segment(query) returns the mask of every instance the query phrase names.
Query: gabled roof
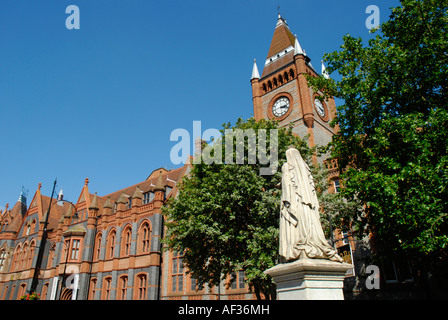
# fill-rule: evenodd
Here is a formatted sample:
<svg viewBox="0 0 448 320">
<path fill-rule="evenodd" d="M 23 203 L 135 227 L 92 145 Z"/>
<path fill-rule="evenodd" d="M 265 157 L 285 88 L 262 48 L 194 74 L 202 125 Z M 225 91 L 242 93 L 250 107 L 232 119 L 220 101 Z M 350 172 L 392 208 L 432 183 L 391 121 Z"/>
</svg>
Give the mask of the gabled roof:
<svg viewBox="0 0 448 320">
<path fill-rule="evenodd" d="M 185 166 L 175 169 L 168 171 L 167 169 L 161 168 L 154 170 L 146 180 L 128 187 L 121 189 L 100 198 L 107 199 L 109 196 L 112 203 L 117 202 L 123 192 L 126 196 L 131 197 L 133 196 L 138 186 L 141 193 L 145 193 L 149 191 L 153 191 L 156 186 L 159 179 L 160 171 L 161 173 L 161 181 L 163 186 L 174 188 L 179 181 L 186 172 L 186 168 L 192 165 L 186 164 Z"/>
</svg>

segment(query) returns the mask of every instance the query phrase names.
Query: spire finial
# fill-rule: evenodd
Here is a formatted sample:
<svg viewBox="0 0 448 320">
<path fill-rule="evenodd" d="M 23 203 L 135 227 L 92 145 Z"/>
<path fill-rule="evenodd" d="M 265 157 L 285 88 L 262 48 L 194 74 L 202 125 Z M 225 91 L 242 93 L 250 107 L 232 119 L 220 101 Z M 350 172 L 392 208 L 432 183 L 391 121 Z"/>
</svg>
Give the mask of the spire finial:
<svg viewBox="0 0 448 320">
<path fill-rule="evenodd" d="M 40 190 L 42 185 L 41 183 L 38 183 L 38 190 Z"/>
<path fill-rule="evenodd" d="M 321 69 L 322 67 L 322 71 L 321 73 L 324 78 L 329 79 L 330 77 L 328 73 L 324 64 L 323 60 L 321 60 L 322 65 Z"/>
<path fill-rule="evenodd" d="M 85 178 L 85 186 L 87 186 L 89 182 L 89 178 Z"/>
<path fill-rule="evenodd" d="M 300 45 L 298 41 L 297 35 L 295 34 L 294 52 L 295 56 L 297 54 L 305 54 L 304 51 Z"/>
<path fill-rule="evenodd" d="M 256 59 L 254 59 L 254 63 L 253 67 L 251 80 L 254 79 L 259 79 L 260 77 L 257 65 L 256 64 Z"/>
</svg>

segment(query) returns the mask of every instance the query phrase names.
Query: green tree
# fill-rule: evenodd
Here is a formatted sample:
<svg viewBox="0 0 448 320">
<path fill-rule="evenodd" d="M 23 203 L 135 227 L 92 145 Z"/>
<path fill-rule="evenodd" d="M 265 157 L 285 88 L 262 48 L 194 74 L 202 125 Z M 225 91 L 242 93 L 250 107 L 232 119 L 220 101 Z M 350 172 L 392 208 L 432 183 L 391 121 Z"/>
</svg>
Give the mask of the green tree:
<svg viewBox="0 0 448 320">
<path fill-rule="evenodd" d="M 341 79 L 309 78 L 310 83 L 316 88 L 320 88 L 327 95 L 342 99 L 343 104 L 338 107 L 337 116 L 333 124 L 338 123 L 340 130 L 333 138 L 331 146 L 332 156 L 338 160 L 344 183 L 342 194 L 349 199 L 356 199 L 365 204 L 365 211 L 353 211 L 344 217 L 344 222 L 356 224 L 359 232 L 365 234 L 370 233 L 375 236 L 374 247 L 377 258 L 403 254 L 412 259 L 416 277 L 420 274 L 427 274 L 430 267 L 436 273 L 436 265 L 447 261 L 448 228 L 448 112 L 447 108 L 448 92 L 448 2 L 444 0 L 401 0 L 401 6 L 393 9 L 390 19 L 374 31 L 374 37 L 364 45 L 362 39 L 346 35 L 341 50 L 325 55 L 329 73 L 338 72 Z"/>
<path fill-rule="evenodd" d="M 295 146 L 310 165 L 314 149 L 310 149 L 305 141 L 292 134 L 292 128 L 278 128 L 277 122 L 262 120 L 257 122 L 252 118 L 246 121 L 239 119 L 233 129 L 254 130 L 257 134 L 260 129 L 267 129 L 267 151 L 270 147 L 270 130 L 278 130 L 278 170 L 272 175 L 260 175 L 259 169 L 266 166 L 259 163 L 252 164 L 248 163 L 248 141 L 245 142 L 244 164 L 215 163 L 207 164 L 207 160 L 194 165 L 189 175 L 182 179 L 177 197 L 171 200 L 164 210 L 167 222 L 167 233 L 164 240 L 167 249 L 184 252 L 183 260 L 190 273 L 200 282 L 215 286 L 235 271 L 244 270 L 246 282 L 260 300 L 264 294 L 265 299 L 275 299 L 275 286 L 270 277 L 262 272 L 275 265 L 278 254 L 278 228 L 279 224 L 281 167 L 286 160 L 285 152 L 290 145 Z M 226 143 L 225 129 L 232 129 L 230 124 L 225 124 L 222 130 L 223 137 L 222 146 Z M 235 154 L 237 142 L 234 140 L 233 154 Z M 211 151 L 211 157 L 217 156 Z M 224 148 L 222 158 L 225 159 Z"/>
</svg>

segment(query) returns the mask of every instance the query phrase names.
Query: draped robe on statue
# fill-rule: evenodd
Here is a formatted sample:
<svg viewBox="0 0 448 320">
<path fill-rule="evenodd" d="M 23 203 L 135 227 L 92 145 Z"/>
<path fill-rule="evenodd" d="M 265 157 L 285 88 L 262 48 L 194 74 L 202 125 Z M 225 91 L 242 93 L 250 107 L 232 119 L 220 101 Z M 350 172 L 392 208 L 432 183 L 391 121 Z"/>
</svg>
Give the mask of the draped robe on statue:
<svg viewBox="0 0 448 320">
<path fill-rule="evenodd" d="M 334 248 L 329 245 L 324 235 L 320 221 L 319 206 L 314 184 L 310 169 L 303 159 L 298 150 L 294 148 L 289 148 L 286 152 L 287 162 L 282 167 L 282 189 L 280 223 L 280 257 L 285 261 L 291 261 L 304 258 L 309 258 L 328 259 L 334 261 L 342 262 L 342 259 L 337 254 Z"/>
</svg>

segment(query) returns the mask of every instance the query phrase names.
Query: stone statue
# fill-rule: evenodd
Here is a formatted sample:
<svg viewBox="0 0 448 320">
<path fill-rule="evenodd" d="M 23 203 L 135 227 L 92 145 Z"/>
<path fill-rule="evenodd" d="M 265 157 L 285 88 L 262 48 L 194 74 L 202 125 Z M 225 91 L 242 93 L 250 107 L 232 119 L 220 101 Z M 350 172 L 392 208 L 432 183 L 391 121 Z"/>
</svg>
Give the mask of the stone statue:
<svg viewBox="0 0 448 320">
<path fill-rule="evenodd" d="M 320 221 L 319 206 L 312 175 L 308 166 L 297 149 L 290 147 L 286 152 L 287 163 L 282 166 L 282 188 L 279 238 L 280 236 L 279 254 L 280 252 L 281 262 L 288 262 L 300 259 L 307 258 L 326 259 L 342 263 L 342 259 L 337 253 L 333 247 L 328 244 L 324 235 Z"/>
</svg>

